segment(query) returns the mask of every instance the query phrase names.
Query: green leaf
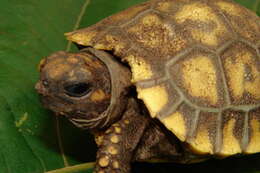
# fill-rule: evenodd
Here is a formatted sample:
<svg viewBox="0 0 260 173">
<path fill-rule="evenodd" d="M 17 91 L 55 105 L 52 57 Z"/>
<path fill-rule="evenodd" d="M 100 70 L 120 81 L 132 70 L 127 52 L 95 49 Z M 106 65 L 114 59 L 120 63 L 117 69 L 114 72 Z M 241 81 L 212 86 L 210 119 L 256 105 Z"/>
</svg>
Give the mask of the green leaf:
<svg viewBox="0 0 260 173">
<path fill-rule="evenodd" d="M 259 15 L 260 15 L 260 0 L 235 0 L 235 1 L 244 6 L 253 11 Z"/>
<path fill-rule="evenodd" d="M 70 124 L 67 120 L 60 118 L 56 118 L 49 112 L 42 108 L 37 95 L 34 89 L 34 86 L 38 78 L 37 66 L 40 60 L 44 57 L 55 51 L 62 50 L 67 50 L 76 51 L 75 47 L 69 43 L 64 38 L 63 33 L 91 25 L 104 18 L 112 14 L 144 0 L 37 0 L 1 0 L 0 11 L 0 103 L 0 173 L 39 173 L 64 168 L 59 171 L 65 172 L 75 168 L 74 165 L 81 170 L 82 166 L 89 167 L 89 164 L 85 165 L 77 165 L 87 162 L 94 161 L 96 148 L 94 144 L 93 139 L 87 132 L 79 130 Z M 260 162 L 259 155 L 254 156 L 249 156 L 243 159 L 233 158 L 221 161 L 216 160 L 194 165 L 185 166 L 172 164 L 135 164 L 134 169 L 139 172 L 147 172 L 153 170 L 157 172 L 181 171 L 220 172 L 246 172 L 251 173 L 256 172 L 260 172 Z M 236 0 L 241 4 L 260 14 L 260 0 Z M 90 168 L 87 172 L 91 172 Z"/>
</svg>

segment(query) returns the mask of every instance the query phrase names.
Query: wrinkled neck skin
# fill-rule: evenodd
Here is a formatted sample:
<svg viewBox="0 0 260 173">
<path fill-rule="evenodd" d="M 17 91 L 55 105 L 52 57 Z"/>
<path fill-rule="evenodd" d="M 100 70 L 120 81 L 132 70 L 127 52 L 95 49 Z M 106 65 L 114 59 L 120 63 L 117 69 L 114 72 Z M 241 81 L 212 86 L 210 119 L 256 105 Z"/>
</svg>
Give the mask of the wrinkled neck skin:
<svg viewBox="0 0 260 173">
<path fill-rule="evenodd" d="M 112 124 L 120 119 L 127 106 L 128 98 L 127 99 L 130 85 L 131 87 L 131 73 L 129 69 L 118 62 L 117 61 L 116 59 L 106 52 L 98 50 L 91 48 L 86 48 L 81 50 L 82 52 L 86 52 L 91 54 L 98 58 L 101 61 L 106 65 L 108 69 L 110 74 L 111 90 L 111 97 L 110 104 L 106 110 L 99 116 L 101 116 L 105 117 L 100 121 L 100 126 L 96 126 L 98 127 L 90 130 L 90 131 L 94 132 L 102 130 L 107 128 Z"/>
</svg>

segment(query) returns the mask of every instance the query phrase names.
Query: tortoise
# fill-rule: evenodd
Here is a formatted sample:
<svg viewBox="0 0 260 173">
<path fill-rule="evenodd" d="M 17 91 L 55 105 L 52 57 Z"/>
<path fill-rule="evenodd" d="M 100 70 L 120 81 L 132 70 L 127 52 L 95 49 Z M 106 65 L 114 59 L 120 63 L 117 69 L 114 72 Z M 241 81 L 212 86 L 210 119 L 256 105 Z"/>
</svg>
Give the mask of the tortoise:
<svg viewBox="0 0 260 173">
<path fill-rule="evenodd" d="M 203 161 L 209 158 L 225 158 L 229 156 L 258 153 L 260 148 L 260 18 L 252 12 L 230 0 L 152 0 L 132 7 L 102 20 L 95 25 L 65 34 L 67 38 L 78 46 L 79 51 L 73 53 L 62 51 L 54 53 L 41 61 L 39 66 L 40 72 L 40 79 L 35 87 L 42 97 L 43 105 L 57 114 L 65 116 L 79 128 L 88 129 L 94 136 L 98 147 L 95 170 L 98 173 L 130 173 L 131 162 L 152 161 L 162 161 L 182 163 L 191 163 Z"/>
</svg>

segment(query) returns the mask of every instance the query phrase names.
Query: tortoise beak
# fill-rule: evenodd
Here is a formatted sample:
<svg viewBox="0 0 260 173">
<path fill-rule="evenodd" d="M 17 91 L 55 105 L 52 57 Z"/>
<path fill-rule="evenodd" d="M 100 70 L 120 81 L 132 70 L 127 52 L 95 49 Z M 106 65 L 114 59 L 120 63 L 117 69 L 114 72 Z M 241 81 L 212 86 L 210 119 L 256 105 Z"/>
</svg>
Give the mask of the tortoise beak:
<svg viewBox="0 0 260 173">
<path fill-rule="evenodd" d="M 39 94 L 43 95 L 44 96 L 45 96 L 47 92 L 46 91 L 45 87 L 43 86 L 41 81 L 38 81 L 35 86 L 35 88 Z"/>
</svg>

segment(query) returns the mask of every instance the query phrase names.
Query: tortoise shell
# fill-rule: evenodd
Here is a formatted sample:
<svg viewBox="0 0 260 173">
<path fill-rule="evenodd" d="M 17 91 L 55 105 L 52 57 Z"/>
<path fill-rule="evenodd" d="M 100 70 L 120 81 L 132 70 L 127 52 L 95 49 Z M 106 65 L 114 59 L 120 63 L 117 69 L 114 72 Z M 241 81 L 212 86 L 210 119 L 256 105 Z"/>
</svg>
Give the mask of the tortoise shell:
<svg viewBox="0 0 260 173">
<path fill-rule="evenodd" d="M 142 99 L 150 113 L 151 117 L 159 119 L 181 141 L 186 143 L 195 154 L 213 154 L 223 156 L 228 156 L 241 153 L 246 154 L 260 152 L 260 40 L 260 19 L 252 12 L 228 0 L 154 0 L 133 7 L 109 17 L 90 27 L 65 34 L 67 38 L 79 45 L 90 46 L 96 49 L 109 51 L 120 60 L 129 64 L 132 72 L 132 81 L 136 86 L 138 93 L 138 98 Z"/>
</svg>

